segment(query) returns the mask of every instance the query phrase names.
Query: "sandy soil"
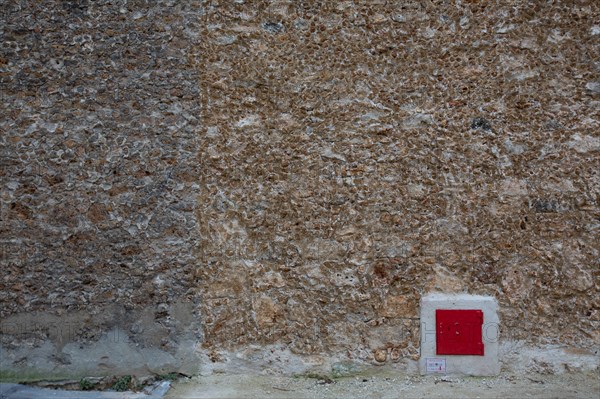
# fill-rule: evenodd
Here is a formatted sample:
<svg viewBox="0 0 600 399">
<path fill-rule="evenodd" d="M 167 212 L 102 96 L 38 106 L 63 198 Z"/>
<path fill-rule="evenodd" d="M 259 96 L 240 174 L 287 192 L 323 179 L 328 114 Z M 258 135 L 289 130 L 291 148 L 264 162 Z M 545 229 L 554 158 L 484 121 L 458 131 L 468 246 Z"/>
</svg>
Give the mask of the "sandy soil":
<svg viewBox="0 0 600 399">
<path fill-rule="evenodd" d="M 503 375 L 496 377 L 477 378 L 473 377 L 427 376 L 404 376 L 388 373 L 380 373 L 376 375 L 352 377 L 329 381 L 316 379 L 261 375 L 227 375 L 217 374 L 178 381 L 173 385 L 166 398 L 274 398 L 592 398 L 596 399 L 600 397 L 600 376 L 593 374 L 574 373 L 558 375 Z"/>
</svg>

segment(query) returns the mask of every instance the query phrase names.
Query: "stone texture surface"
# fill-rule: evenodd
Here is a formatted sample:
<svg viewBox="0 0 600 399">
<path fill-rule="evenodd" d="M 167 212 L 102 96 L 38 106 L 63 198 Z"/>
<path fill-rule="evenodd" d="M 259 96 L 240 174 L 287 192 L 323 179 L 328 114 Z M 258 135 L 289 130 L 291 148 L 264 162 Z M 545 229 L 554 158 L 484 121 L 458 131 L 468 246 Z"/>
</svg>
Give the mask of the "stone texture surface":
<svg viewBox="0 0 600 399">
<path fill-rule="evenodd" d="M 308 354 L 331 351 L 378 363 L 390 358 L 382 353 L 395 351 L 400 359 L 418 357 L 418 300 L 424 292 L 437 291 L 492 295 L 498 299 L 504 337 L 536 344 L 553 343 L 591 347 L 598 344 L 598 290 L 599 98 L 595 89 L 600 70 L 597 29 L 598 3 L 593 1 L 544 3 L 464 1 L 272 2 L 211 2 L 201 22 L 201 96 L 203 105 L 201 153 L 203 190 L 198 203 L 202 266 L 200 272 L 207 347 L 234 347 L 251 343 L 287 343 L 294 353 Z"/>
<path fill-rule="evenodd" d="M 301 357 L 329 353 L 380 364 L 419 357 L 418 302 L 422 294 L 435 291 L 492 295 L 498 299 L 504 337 L 534 345 L 559 344 L 590 349 L 600 343 L 599 249 L 598 234 L 600 180 L 598 3 L 591 1 L 524 2 L 360 1 L 321 2 L 311 1 L 11 1 L 2 2 L 0 73 L 2 100 L 1 136 L 0 315 L 3 319 L 42 312 L 62 318 L 82 310 L 90 316 L 77 324 L 74 341 L 93 343 L 117 326 L 134 338 L 151 327 L 160 330 L 160 341 L 149 343 L 176 354 L 181 330 L 175 324 L 178 302 L 187 304 L 185 333 L 200 343 L 207 360 L 217 362 L 229 352 L 253 345 L 279 345 Z M 39 345 L 51 339 L 48 326 L 13 335 L 4 324 L 3 346 Z"/>
<path fill-rule="evenodd" d="M 189 301 L 188 317 L 195 318 L 195 335 L 202 333 L 194 304 L 198 302 L 193 275 L 199 239 L 196 206 L 201 168 L 198 161 L 200 104 L 195 50 L 201 10 L 199 3 L 170 1 L 10 1 L 2 2 L 0 20 L 2 116 L 0 122 L 1 180 L 1 206 L 0 243 L 2 248 L 0 287 L 3 349 L 41 345 L 52 338 L 52 330 L 62 326 L 64 337 L 83 343 L 97 341 L 115 327 L 133 333 L 139 343 L 175 353 L 182 337 L 174 304 Z M 9 315 L 45 313 L 36 320 L 16 323 Z M 139 326 L 150 326 L 157 331 L 149 342 Z M 83 311 L 87 317 L 78 317 L 65 334 L 63 324 Z M 29 365 L 31 360 L 22 355 L 19 365 Z"/>
</svg>

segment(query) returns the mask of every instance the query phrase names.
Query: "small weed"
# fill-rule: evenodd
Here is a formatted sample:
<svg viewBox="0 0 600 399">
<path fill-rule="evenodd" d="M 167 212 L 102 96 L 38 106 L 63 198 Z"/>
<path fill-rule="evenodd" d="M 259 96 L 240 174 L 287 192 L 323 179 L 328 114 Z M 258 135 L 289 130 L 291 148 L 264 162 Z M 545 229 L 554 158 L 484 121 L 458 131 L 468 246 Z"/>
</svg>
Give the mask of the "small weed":
<svg viewBox="0 0 600 399">
<path fill-rule="evenodd" d="M 178 377 L 178 373 L 173 372 L 171 373 L 164 374 L 160 374 L 156 377 L 160 380 L 164 380 L 175 381 Z"/>
<path fill-rule="evenodd" d="M 132 379 L 131 375 L 125 375 L 117 380 L 112 387 L 115 391 L 122 392 L 128 390 L 130 386 Z"/>
<path fill-rule="evenodd" d="M 83 378 L 79 380 L 79 388 L 84 391 L 86 391 L 93 390 L 96 384 L 92 382 L 85 378 Z"/>
</svg>

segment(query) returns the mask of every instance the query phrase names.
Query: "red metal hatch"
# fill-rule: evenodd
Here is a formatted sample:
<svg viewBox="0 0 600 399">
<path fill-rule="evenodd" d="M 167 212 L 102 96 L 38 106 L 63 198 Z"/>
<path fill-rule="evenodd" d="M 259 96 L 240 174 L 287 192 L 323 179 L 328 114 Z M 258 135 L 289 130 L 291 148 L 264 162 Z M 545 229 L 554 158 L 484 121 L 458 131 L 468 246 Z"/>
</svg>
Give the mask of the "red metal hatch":
<svg viewBox="0 0 600 399">
<path fill-rule="evenodd" d="M 483 312 L 480 310 L 458 310 L 436 309 L 436 351 L 437 355 L 484 355 L 484 346 L 482 340 Z"/>
</svg>

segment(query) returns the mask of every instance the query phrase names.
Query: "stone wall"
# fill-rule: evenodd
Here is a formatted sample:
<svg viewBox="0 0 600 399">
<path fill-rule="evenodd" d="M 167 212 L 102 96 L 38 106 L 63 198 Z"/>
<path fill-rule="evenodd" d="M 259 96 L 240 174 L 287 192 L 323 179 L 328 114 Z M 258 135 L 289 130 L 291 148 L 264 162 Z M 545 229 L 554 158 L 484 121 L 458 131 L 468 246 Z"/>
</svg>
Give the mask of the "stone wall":
<svg viewBox="0 0 600 399">
<path fill-rule="evenodd" d="M 437 291 L 494 295 L 499 300 L 503 339 L 537 347 L 554 344 L 591 350 L 600 343 L 599 244 L 600 143 L 598 113 L 600 89 L 600 8 L 594 1 L 514 2 L 455 1 L 175 1 L 123 2 L 59 1 L 37 2 L 10 1 L 3 5 L 1 76 L 3 99 L 2 138 L 2 276 L 0 286 L 3 347 L 13 363 L 2 367 L 34 367 L 30 359 L 15 355 L 24 344 L 36 348 L 53 339 L 50 327 L 17 330 L 33 313 L 45 320 L 77 320 L 68 341 L 98 343 L 107 332 L 120 329 L 141 348 L 159 348 L 172 369 L 187 364 L 181 347 L 203 356 L 197 362 L 227 362 L 231 353 L 246 348 L 271 348 L 305 358 L 321 355 L 384 363 L 419 358 L 418 301 L 423 293 Z M 55 338 L 52 356 L 62 353 Z"/>
<path fill-rule="evenodd" d="M 247 1 L 208 7 L 202 26 L 202 99 L 205 105 L 201 148 L 203 190 L 198 204 L 201 247 L 206 344 L 232 345 L 283 342 L 299 353 L 346 352 L 363 359 L 382 349 L 397 357 L 418 357 L 418 329 L 414 329 L 420 295 L 433 290 L 489 294 L 499 298 L 504 336 L 537 344 L 549 342 L 589 346 L 598 344 L 598 201 L 599 187 L 598 86 L 598 27 L 593 20 L 600 10 L 592 1 L 538 6 L 522 2 L 500 5 L 483 2 L 303 2 L 259 3 Z"/>
<path fill-rule="evenodd" d="M 173 304 L 187 301 L 196 321 L 195 305 L 199 302 L 192 271 L 196 265 L 199 240 L 196 205 L 200 190 L 199 133 L 200 114 L 196 43 L 198 39 L 201 8 L 197 2 L 161 1 L 7 1 L 2 6 L 2 56 L 0 60 L 2 75 L 2 223 L 0 229 L 2 249 L 2 277 L 0 281 L 0 315 L 3 321 L 2 345 L 12 350 L 29 345 L 37 348 L 50 339 L 60 350 L 66 341 L 96 342 L 115 327 L 130 332 L 137 343 L 173 351 L 178 347 L 180 331 L 169 312 Z M 19 365 L 32 365 L 31 355 L 14 358 Z M 70 364 L 69 356 L 63 356 L 63 363 Z"/>
</svg>

